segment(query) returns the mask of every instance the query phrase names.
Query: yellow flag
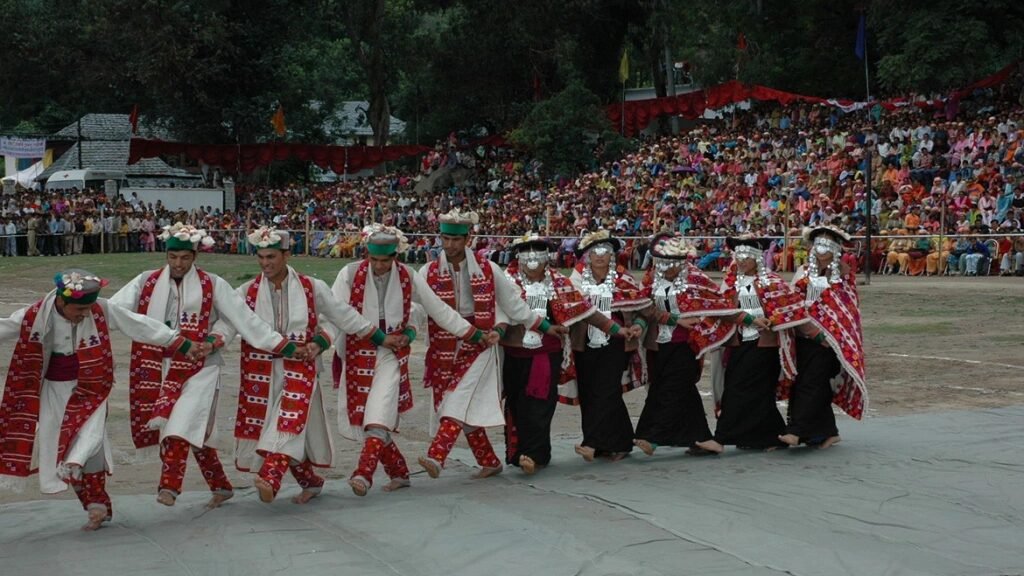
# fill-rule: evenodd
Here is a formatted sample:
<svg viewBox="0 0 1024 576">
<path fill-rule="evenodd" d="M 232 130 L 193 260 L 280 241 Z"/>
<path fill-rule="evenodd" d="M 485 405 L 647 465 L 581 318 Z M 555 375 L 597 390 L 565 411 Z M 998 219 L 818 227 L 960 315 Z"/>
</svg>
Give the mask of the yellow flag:
<svg viewBox="0 0 1024 576">
<path fill-rule="evenodd" d="M 623 53 L 620 63 L 619 68 L 619 79 L 620 83 L 624 83 L 628 80 L 629 76 L 629 69 L 628 48 Z"/>
<path fill-rule="evenodd" d="M 44 156 L 42 160 L 44 169 L 49 167 L 53 162 L 53 149 L 45 149 Z"/>
<path fill-rule="evenodd" d="M 275 134 L 278 136 L 284 136 L 286 133 L 286 127 L 283 106 L 279 105 L 271 120 L 271 125 L 273 126 Z"/>
</svg>

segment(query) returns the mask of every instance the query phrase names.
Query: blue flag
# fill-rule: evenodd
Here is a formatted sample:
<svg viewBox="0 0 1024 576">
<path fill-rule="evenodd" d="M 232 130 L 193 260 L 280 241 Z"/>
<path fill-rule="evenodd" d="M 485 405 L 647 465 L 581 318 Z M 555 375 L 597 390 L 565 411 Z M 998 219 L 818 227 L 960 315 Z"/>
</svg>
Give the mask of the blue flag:
<svg viewBox="0 0 1024 576">
<path fill-rule="evenodd" d="M 866 53 L 866 17 L 863 13 L 859 19 L 857 33 L 855 48 L 855 53 L 858 59 L 864 60 Z"/>
</svg>

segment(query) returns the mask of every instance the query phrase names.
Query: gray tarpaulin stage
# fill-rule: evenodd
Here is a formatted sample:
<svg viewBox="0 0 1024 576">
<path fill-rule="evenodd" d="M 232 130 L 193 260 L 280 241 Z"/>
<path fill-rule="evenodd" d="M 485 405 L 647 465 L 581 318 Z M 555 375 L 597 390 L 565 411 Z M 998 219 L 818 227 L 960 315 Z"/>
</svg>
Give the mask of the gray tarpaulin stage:
<svg viewBox="0 0 1024 576">
<path fill-rule="evenodd" d="M 331 482 L 323 498 L 303 508 L 286 500 L 297 489 L 289 483 L 275 505 L 260 504 L 251 490 L 242 491 L 222 509 L 203 513 L 204 493 L 185 493 L 173 510 L 158 506 L 151 495 L 115 498 L 115 522 L 95 534 L 76 530 L 84 517 L 72 501 L 36 501 L 0 507 L 0 574 L 7 576 L 61 575 L 247 575 L 283 573 L 301 575 L 553 575 L 648 574 L 837 576 L 842 575 L 1024 575 L 1024 406 L 997 410 L 916 415 L 842 424 L 844 443 L 828 451 L 804 450 L 770 453 L 730 451 L 720 458 L 694 458 L 666 448 L 651 458 L 638 454 L 619 463 L 584 463 L 573 454 L 569 441 L 558 442 L 553 466 L 529 478 L 514 469 L 486 482 L 468 480 L 469 470 L 454 460 L 438 481 L 416 474 L 413 488 L 388 495 L 375 488 L 367 498 L 357 498 L 340 482 Z M 455 460 L 472 461 L 467 451 L 456 449 Z"/>
</svg>

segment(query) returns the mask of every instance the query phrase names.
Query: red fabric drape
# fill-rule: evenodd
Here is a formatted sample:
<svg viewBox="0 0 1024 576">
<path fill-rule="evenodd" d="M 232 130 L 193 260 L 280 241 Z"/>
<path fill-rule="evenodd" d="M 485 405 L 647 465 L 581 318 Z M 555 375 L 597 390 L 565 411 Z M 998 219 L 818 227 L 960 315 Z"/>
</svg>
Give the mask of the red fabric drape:
<svg viewBox="0 0 1024 576">
<path fill-rule="evenodd" d="M 611 104 L 606 107 L 606 114 L 613 126 L 622 126 L 623 112 L 625 116 L 625 134 L 631 136 L 641 131 L 656 117 L 663 114 L 678 115 L 691 119 L 701 117 L 707 108 L 715 109 L 746 100 L 774 101 L 784 105 L 799 101 L 811 103 L 827 103 L 844 109 L 861 108 L 878 103 L 889 111 L 902 106 L 912 105 L 923 108 L 940 108 L 945 101 L 911 101 L 900 98 L 875 102 L 860 102 L 844 99 L 830 99 L 793 93 L 759 85 L 748 85 L 732 80 L 716 86 L 676 96 L 633 101 Z M 964 88 L 953 92 L 950 97 L 959 98 L 969 96 L 974 90 L 1001 85 L 1018 67 L 1021 61 L 1016 61 L 1003 69 Z"/>
</svg>

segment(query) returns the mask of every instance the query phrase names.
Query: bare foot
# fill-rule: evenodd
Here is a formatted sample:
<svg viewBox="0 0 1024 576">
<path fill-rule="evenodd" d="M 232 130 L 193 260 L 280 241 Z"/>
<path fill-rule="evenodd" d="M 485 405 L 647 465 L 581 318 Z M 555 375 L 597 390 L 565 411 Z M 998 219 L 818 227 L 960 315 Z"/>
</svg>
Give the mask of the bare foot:
<svg viewBox="0 0 1024 576">
<path fill-rule="evenodd" d="M 223 492 L 216 492 L 212 494 L 211 498 L 206 505 L 206 509 L 215 509 L 220 507 L 225 502 L 233 497 L 233 491 L 225 491 Z"/>
<path fill-rule="evenodd" d="M 593 462 L 595 455 L 595 449 L 591 447 L 587 446 L 579 445 L 575 445 L 575 452 L 583 458 L 587 462 Z"/>
<path fill-rule="evenodd" d="M 472 479 L 482 479 L 498 475 L 503 471 L 503 466 L 499 464 L 498 466 L 494 467 L 482 467 L 479 471 L 472 475 Z"/>
<path fill-rule="evenodd" d="M 794 447 L 799 445 L 800 439 L 797 435 L 793 434 L 785 434 L 780 436 L 779 434 L 778 439 L 788 445 Z"/>
<path fill-rule="evenodd" d="M 87 512 L 88 519 L 87 523 L 82 526 L 80 530 L 87 531 L 94 531 L 100 528 L 102 524 L 107 518 L 107 513 L 105 507 L 100 507 L 99 506 L 90 508 Z"/>
<path fill-rule="evenodd" d="M 361 497 L 365 497 L 369 489 L 369 483 L 361 477 L 353 477 L 348 482 L 354 494 Z"/>
<path fill-rule="evenodd" d="M 655 450 L 655 446 L 650 442 L 646 440 L 642 439 L 634 439 L 634 445 L 642 451 L 645 455 L 650 456 L 654 455 Z"/>
<path fill-rule="evenodd" d="M 419 465 L 423 468 L 432 479 L 438 478 L 442 469 L 437 462 L 430 458 L 426 457 L 419 457 L 418 460 Z"/>
<path fill-rule="evenodd" d="M 175 505 L 176 499 L 176 495 L 172 490 L 161 489 L 158 493 L 157 498 L 157 502 L 164 505 L 169 507 Z"/>
<path fill-rule="evenodd" d="M 826 449 L 841 442 L 840 436 L 836 435 L 829 437 L 823 442 L 819 445 L 818 449 Z"/>
<path fill-rule="evenodd" d="M 521 468 L 525 474 L 530 475 L 535 474 L 537 466 L 533 459 L 525 455 L 521 455 L 519 459 L 519 464 Z"/>
<path fill-rule="evenodd" d="M 407 488 L 411 486 L 410 478 L 392 478 L 388 484 L 384 485 L 381 489 L 385 492 L 392 492 L 403 488 Z"/>
<path fill-rule="evenodd" d="M 312 488 L 310 489 L 305 489 L 291 499 L 291 502 L 295 504 L 305 504 L 318 496 L 320 492 L 320 488 Z"/>
<path fill-rule="evenodd" d="M 724 446 L 715 440 L 711 439 L 706 441 L 696 442 L 693 444 L 697 447 L 712 453 L 721 454 L 724 450 Z"/>
<path fill-rule="evenodd" d="M 270 503 L 274 501 L 275 497 L 274 489 L 270 483 L 261 477 L 257 477 L 254 481 L 254 486 L 257 490 L 261 501 L 265 503 Z"/>
<path fill-rule="evenodd" d="M 630 454 L 627 452 L 614 452 L 607 454 L 606 459 L 610 462 L 616 462 L 625 458 Z"/>
</svg>

